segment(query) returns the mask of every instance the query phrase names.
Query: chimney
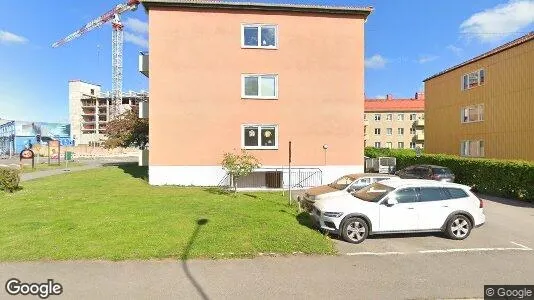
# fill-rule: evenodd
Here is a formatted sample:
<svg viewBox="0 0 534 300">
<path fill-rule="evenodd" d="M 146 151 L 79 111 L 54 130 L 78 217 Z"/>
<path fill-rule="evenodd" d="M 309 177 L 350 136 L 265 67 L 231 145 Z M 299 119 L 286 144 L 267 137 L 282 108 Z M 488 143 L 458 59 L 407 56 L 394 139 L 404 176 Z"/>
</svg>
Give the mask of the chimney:
<svg viewBox="0 0 534 300">
<path fill-rule="evenodd" d="M 416 92 L 415 96 L 415 100 L 423 100 L 425 99 L 424 92 Z"/>
<path fill-rule="evenodd" d="M 393 100 L 393 98 L 391 94 L 387 94 L 386 99 L 387 100 Z"/>
</svg>

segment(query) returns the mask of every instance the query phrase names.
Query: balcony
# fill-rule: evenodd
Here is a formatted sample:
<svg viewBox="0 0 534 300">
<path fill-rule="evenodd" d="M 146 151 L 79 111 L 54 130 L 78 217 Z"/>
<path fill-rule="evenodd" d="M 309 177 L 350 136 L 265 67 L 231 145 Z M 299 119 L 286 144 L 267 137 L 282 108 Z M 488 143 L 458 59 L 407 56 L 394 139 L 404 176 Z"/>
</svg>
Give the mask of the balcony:
<svg viewBox="0 0 534 300">
<path fill-rule="evenodd" d="M 149 77 L 149 56 L 148 52 L 140 52 L 139 59 L 139 72 L 146 76 L 147 77 Z"/>
<path fill-rule="evenodd" d="M 419 119 L 415 121 L 415 126 L 418 127 L 424 127 L 425 125 L 425 120 L 423 119 Z"/>
<path fill-rule="evenodd" d="M 424 133 L 422 132 L 417 132 L 415 136 L 415 140 L 418 141 L 423 141 L 425 140 L 424 135 Z"/>
</svg>

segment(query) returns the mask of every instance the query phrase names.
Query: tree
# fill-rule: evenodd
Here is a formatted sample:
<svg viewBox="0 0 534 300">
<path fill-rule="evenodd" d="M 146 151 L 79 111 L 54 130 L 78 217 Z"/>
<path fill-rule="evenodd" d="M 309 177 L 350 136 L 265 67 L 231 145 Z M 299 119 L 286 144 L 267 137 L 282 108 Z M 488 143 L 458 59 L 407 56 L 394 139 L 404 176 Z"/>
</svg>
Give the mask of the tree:
<svg viewBox="0 0 534 300">
<path fill-rule="evenodd" d="M 149 126 L 148 119 L 138 118 L 138 107 L 133 107 L 132 109 L 122 114 L 108 122 L 105 134 L 107 138 L 103 145 L 106 148 L 129 147 L 134 146 L 144 150 L 148 142 L 148 132 Z"/>
<path fill-rule="evenodd" d="M 252 172 L 252 171 L 257 168 L 261 166 L 257 158 L 243 150 L 242 149 L 241 154 L 231 153 L 224 153 L 224 158 L 221 164 L 230 176 L 230 185 L 234 188 L 234 192 L 238 191 L 237 190 L 237 180 L 242 177 L 246 176 Z"/>
</svg>

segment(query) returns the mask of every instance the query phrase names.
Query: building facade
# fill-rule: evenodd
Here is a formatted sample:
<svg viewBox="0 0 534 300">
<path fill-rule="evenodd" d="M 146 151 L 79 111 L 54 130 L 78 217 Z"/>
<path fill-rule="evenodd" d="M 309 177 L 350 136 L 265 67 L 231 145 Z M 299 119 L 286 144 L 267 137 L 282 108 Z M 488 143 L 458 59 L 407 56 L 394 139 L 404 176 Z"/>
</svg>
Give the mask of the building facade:
<svg viewBox="0 0 534 300">
<path fill-rule="evenodd" d="M 373 9 L 365 8 L 224 2 L 209 2 L 177 0 L 147 0 L 143 3 L 149 15 L 149 87 L 151 99 L 149 103 L 150 141 L 149 164 L 149 182 L 155 185 L 173 184 L 213 186 L 225 181 L 226 173 L 221 166 L 224 152 L 238 152 L 244 149 L 258 158 L 263 166 L 250 177 L 257 187 L 283 187 L 289 180 L 287 171 L 290 140 L 293 170 L 317 169 L 323 182 L 329 182 L 342 175 L 363 171 L 363 129 L 363 125 L 364 21 Z M 291 174 L 293 184 L 299 180 L 295 175 Z"/>
<path fill-rule="evenodd" d="M 111 93 L 102 91 L 100 85 L 93 84 L 78 80 L 73 80 L 69 82 L 69 119 L 71 127 L 71 137 L 77 145 L 99 145 L 105 138 L 106 125 L 111 116 Z M 129 109 L 138 105 L 140 101 L 147 101 L 148 97 L 148 93 L 143 91 L 139 92 L 130 92 L 123 93 L 122 103 L 117 108 L 119 113 L 124 112 Z"/>
<path fill-rule="evenodd" d="M 0 155 L 16 155 L 26 148 L 30 148 L 34 145 L 52 140 L 59 140 L 62 146 L 72 146 L 72 141 L 70 138 L 70 125 L 65 123 L 30 122 L 26 121 L 9 121 L 0 125 Z"/>
<path fill-rule="evenodd" d="M 534 161 L 534 31 L 524 36 L 451 68 L 425 79 L 426 103 L 425 109 L 427 138 L 426 143 L 426 151 L 432 153 L 444 153 L 472 157 L 480 157 L 504 159 L 516 159 Z"/>
<path fill-rule="evenodd" d="M 391 95 L 387 95 L 386 99 L 366 99 L 365 104 L 364 127 L 364 138 L 366 147 L 402 149 L 409 148 L 414 149 L 418 147 L 424 149 L 425 140 L 424 127 L 425 123 L 424 114 L 425 100 L 424 93 L 416 93 L 414 98 L 408 99 L 394 99 Z"/>
</svg>

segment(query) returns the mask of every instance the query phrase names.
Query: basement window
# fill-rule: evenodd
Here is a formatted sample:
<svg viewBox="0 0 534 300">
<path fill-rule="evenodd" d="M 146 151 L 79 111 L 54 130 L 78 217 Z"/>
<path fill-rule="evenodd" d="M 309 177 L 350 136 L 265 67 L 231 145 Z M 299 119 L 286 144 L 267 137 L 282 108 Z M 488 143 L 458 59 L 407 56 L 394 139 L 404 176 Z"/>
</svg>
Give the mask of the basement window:
<svg viewBox="0 0 534 300">
<path fill-rule="evenodd" d="M 250 125 L 242 125 L 241 135 L 242 145 L 241 145 L 243 149 L 278 149 L 278 125 Z"/>
</svg>

